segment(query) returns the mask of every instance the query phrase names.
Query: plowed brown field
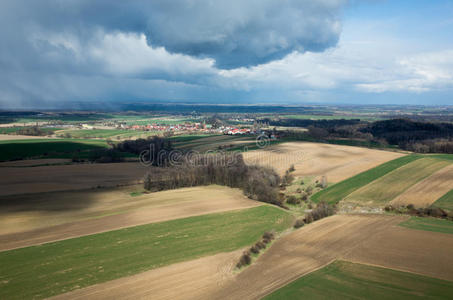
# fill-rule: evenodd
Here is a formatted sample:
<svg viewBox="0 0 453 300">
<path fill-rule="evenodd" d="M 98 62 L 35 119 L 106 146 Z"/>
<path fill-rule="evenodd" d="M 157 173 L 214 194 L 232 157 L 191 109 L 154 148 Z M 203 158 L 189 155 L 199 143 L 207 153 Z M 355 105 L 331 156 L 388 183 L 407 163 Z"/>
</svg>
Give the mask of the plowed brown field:
<svg viewBox="0 0 453 300">
<path fill-rule="evenodd" d="M 115 186 L 119 184 L 129 184 L 136 183 L 142 179 L 148 169 L 139 163 L 107 163 L 105 164 L 90 164 L 68 165 L 44 166 L 24 168 L 10 167 L 5 167 L 0 169 L 0 195 L 7 195 L 29 193 L 37 193 L 53 191 L 84 189 L 100 186 Z"/>
</svg>

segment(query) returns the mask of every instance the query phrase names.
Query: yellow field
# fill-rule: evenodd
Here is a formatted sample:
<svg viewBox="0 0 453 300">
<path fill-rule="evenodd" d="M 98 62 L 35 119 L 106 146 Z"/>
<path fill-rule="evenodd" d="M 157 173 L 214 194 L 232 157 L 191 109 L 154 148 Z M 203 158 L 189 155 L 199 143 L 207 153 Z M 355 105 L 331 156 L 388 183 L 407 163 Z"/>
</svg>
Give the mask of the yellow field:
<svg viewBox="0 0 453 300">
<path fill-rule="evenodd" d="M 404 155 L 400 153 L 356 147 L 315 143 L 301 142 L 290 142 L 272 146 L 262 150 L 251 151 L 244 153 L 244 158 L 247 164 L 257 164 L 271 167 L 275 169 L 278 173 L 283 174 L 293 164 L 296 170 L 294 176 L 327 176 L 328 182 L 333 183 L 341 181 L 364 171 L 370 169 L 383 163 L 397 158 Z"/>
</svg>

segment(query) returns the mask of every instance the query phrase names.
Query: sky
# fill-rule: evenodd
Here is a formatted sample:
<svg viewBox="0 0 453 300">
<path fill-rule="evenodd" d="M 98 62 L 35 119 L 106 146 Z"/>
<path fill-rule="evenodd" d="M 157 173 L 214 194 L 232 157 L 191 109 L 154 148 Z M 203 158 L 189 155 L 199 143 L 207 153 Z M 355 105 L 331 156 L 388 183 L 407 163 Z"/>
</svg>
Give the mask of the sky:
<svg viewBox="0 0 453 300">
<path fill-rule="evenodd" d="M 394 104 L 453 105 L 453 1 L 437 0 L 213 0 L 148 0 L 122 1 L 100 0 L 1 0 L 0 8 L 0 109 L 66 108 L 76 103 L 174 102 L 301 105 L 308 104 Z"/>
</svg>

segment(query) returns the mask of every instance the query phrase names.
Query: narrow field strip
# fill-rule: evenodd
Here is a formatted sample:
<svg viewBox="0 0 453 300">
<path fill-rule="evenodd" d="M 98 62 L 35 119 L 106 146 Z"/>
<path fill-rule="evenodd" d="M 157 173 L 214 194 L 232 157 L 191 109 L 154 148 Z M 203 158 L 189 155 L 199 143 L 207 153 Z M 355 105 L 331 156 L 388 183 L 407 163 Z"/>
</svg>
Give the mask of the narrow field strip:
<svg viewBox="0 0 453 300">
<path fill-rule="evenodd" d="M 453 189 L 447 193 L 435 202 L 434 202 L 433 206 L 449 210 L 453 210 Z"/>
<path fill-rule="evenodd" d="M 8 251 L 0 253 L 0 299 L 44 298 L 91 285 L 135 274 L 167 265 L 218 253 L 232 251 L 250 245 L 260 237 L 263 232 L 274 229 L 280 231 L 290 226 L 293 220 L 292 216 L 280 209 L 268 206 L 262 206 L 235 212 L 212 214 L 145 225 L 51 243 Z"/>
<path fill-rule="evenodd" d="M 325 201 L 331 204 L 337 203 L 353 192 L 375 180 L 387 174 L 396 169 L 423 157 L 420 155 L 408 155 L 385 163 L 367 171 L 361 173 L 357 175 L 331 186 L 326 189 L 319 192 L 312 196 L 311 200 L 315 202 Z"/>
<path fill-rule="evenodd" d="M 453 282 L 443 280 L 406 272 L 344 261 L 335 261 L 335 262 L 319 270 L 300 278 L 295 281 L 265 297 L 266 300 L 295 299 L 414 299 L 418 298 L 423 299 L 428 298 L 449 299 L 453 292 Z"/>
<path fill-rule="evenodd" d="M 382 205 L 389 202 L 415 184 L 431 175 L 437 171 L 449 165 L 449 161 L 435 159 L 433 158 L 423 158 L 405 165 L 379 178 L 367 185 L 359 189 L 352 193 L 344 199 L 347 202 L 358 203 L 368 205 Z"/>
<path fill-rule="evenodd" d="M 433 218 L 410 217 L 412 218 L 399 224 L 400 226 L 412 229 L 422 230 L 449 234 L 453 234 L 453 221 L 446 220 Z"/>
<path fill-rule="evenodd" d="M 418 207 L 425 207 L 429 206 L 448 192 L 453 189 L 453 164 L 452 164 L 442 169 L 421 181 L 411 187 L 394 199 L 391 203 L 393 205 L 405 205 L 412 204 Z"/>
</svg>

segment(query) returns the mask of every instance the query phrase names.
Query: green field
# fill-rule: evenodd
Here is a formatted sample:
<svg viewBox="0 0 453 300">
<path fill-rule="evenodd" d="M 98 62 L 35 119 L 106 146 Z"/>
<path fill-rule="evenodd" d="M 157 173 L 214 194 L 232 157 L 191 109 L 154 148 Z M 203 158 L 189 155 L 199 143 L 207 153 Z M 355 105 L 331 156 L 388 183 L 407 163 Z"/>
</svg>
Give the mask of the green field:
<svg viewBox="0 0 453 300">
<path fill-rule="evenodd" d="M 311 197 L 311 200 L 315 202 L 325 201 L 331 204 L 337 203 L 343 199 L 351 193 L 377 179 L 387 174 L 396 169 L 421 158 L 421 155 L 408 155 L 385 163 L 367 171 L 361 173 L 343 181 L 328 187 L 327 189 L 322 190 Z"/>
<path fill-rule="evenodd" d="M 377 179 L 359 190 L 355 191 L 345 198 L 345 201 L 366 204 L 385 204 L 392 200 L 413 185 L 446 166 L 450 163 L 449 161 L 432 158 L 423 158 L 405 165 Z"/>
<path fill-rule="evenodd" d="M 450 299 L 453 292 L 453 282 L 443 280 L 411 273 L 384 268 L 342 261 L 337 261 L 319 270 L 302 277 L 262 299 L 270 300 L 303 299 L 426 299 Z"/>
<path fill-rule="evenodd" d="M 158 135 L 160 132 L 152 131 L 126 130 L 118 129 L 82 129 L 80 130 L 66 130 L 58 132 L 58 135 L 63 137 L 67 134 L 69 134 L 71 138 L 77 138 L 81 139 L 88 138 L 104 138 L 102 139 L 110 138 L 114 138 L 112 139 L 118 138 L 123 139 L 133 137 L 144 137 Z"/>
<path fill-rule="evenodd" d="M 33 158 L 71 158 L 74 153 L 83 154 L 90 151 L 104 149 L 108 146 L 106 142 L 101 140 L 88 140 L 66 139 L 30 139 L 28 140 L 20 140 L 0 141 L 0 161 L 5 161 L 9 160 Z"/>
<path fill-rule="evenodd" d="M 265 205 L 259 207 L 232 212 L 211 214 L 139 226 L 36 246 L 0 252 L 0 299 L 44 298 L 76 289 L 130 275 L 178 262 L 218 253 L 231 251 L 253 244 L 265 232 L 273 229 L 280 231 L 291 226 L 293 217 L 281 209 Z"/>
<path fill-rule="evenodd" d="M 408 228 L 420 230 L 430 231 L 451 234 L 453 234 L 453 221 L 441 219 L 433 218 L 412 217 L 408 220 L 398 225 Z"/>
<path fill-rule="evenodd" d="M 439 199 L 433 203 L 433 206 L 438 207 L 444 209 L 453 211 L 453 190 L 451 190 Z"/>
</svg>

